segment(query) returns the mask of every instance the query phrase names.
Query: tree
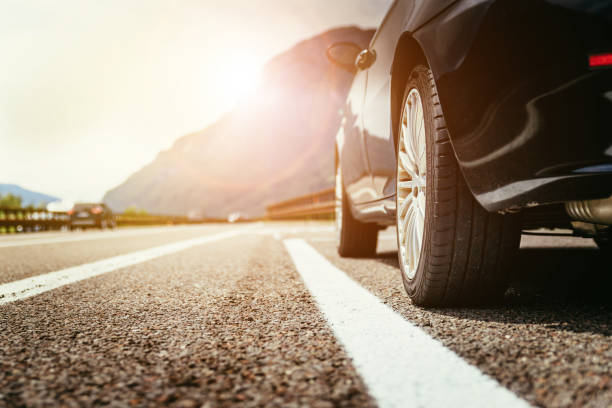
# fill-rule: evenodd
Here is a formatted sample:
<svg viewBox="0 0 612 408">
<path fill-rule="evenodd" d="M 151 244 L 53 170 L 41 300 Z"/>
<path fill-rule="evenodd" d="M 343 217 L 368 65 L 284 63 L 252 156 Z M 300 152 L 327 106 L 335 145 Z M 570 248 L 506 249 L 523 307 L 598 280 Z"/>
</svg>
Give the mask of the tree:
<svg viewBox="0 0 612 408">
<path fill-rule="evenodd" d="M 132 216 L 136 217 L 141 216 L 147 216 L 148 212 L 135 206 L 130 206 L 124 211 L 124 215 L 128 216 Z"/>
<path fill-rule="evenodd" d="M 0 208 L 21 208 L 22 206 L 22 199 L 20 196 L 16 196 L 10 193 L 7 194 L 3 196 L 0 196 Z"/>
</svg>

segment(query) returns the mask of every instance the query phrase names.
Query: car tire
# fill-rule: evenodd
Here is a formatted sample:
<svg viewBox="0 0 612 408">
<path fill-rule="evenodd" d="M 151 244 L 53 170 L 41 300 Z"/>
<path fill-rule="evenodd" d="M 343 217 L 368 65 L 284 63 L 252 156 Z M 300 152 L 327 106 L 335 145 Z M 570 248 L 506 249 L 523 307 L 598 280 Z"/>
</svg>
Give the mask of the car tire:
<svg viewBox="0 0 612 408">
<path fill-rule="evenodd" d="M 364 223 L 357 220 L 353 217 L 350 206 L 349 200 L 346 194 L 341 172 L 339 166 L 337 166 L 336 172 L 335 203 L 335 220 L 337 232 L 337 249 L 340 256 L 345 257 L 370 257 L 375 255 L 376 251 L 378 235 L 378 225 L 371 223 Z"/>
<path fill-rule="evenodd" d="M 424 66 L 418 66 L 411 73 L 404 94 L 397 143 L 398 164 L 396 201 L 397 205 L 397 223 L 398 255 L 403 282 L 407 293 L 415 305 L 427 306 L 467 305 L 488 304 L 501 298 L 508 286 L 511 262 L 520 242 L 520 221 L 516 215 L 502 215 L 488 212 L 474 199 L 457 164 L 431 70 Z M 409 146 L 415 158 L 414 168 L 402 171 Z M 407 139 L 416 140 L 414 144 L 405 144 Z M 411 243 L 418 243 L 419 234 L 421 239 L 419 248 Z M 409 236 L 408 229 L 417 231 Z M 412 224 L 408 215 L 410 210 L 412 215 Z M 418 170 L 419 164 L 427 169 Z M 423 125 L 417 128 L 416 121 Z"/>
</svg>

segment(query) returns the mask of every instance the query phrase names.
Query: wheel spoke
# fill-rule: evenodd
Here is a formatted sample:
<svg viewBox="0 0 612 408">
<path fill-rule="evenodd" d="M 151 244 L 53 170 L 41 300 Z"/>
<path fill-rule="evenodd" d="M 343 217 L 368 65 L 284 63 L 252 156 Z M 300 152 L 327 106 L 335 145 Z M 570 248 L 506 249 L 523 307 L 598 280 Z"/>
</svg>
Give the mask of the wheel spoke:
<svg viewBox="0 0 612 408">
<path fill-rule="evenodd" d="M 417 268 L 418 264 L 418 260 L 420 253 L 420 239 L 419 235 L 420 229 L 418 226 L 419 223 L 415 221 L 414 224 L 413 232 L 412 249 L 412 256 L 413 268 Z"/>
<path fill-rule="evenodd" d="M 410 132 L 410 149 L 411 149 L 410 153 L 414 163 L 418 163 L 418 153 L 417 138 L 415 125 L 414 121 L 415 111 L 414 106 L 411 111 L 411 115 L 412 119 L 410 127 L 411 131 Z"/>
<path fill-rule="evenodd" d="M 404 111 L 403 117 L 402 120 L 402 132 L 401 130 L 402 143 L 403 147 L 406 153 L 410 153 L 409 138 L 409 130 L 407 120 L 407 116 L 408 112 Z"/>
<path fill-rule="evenodd" d="M 409 189 L 413 189 L 419 186 L 419 185 L 418 181 L 414 180 L 409 180 L 411 181 L 403 181 L 398 183 L 399 187 L 402 188 Z"/>
<path fill-rule="evenodd" d="M 398 210 L 398 215 L 403 218 L 404 213 L 409 206 L 411 205 L 414 200 L 414 196 L 412 195 L 408 195 L 401 203 Z"/>
<path fill-rule="evenodd" d="M 416 242 L 418 246 L 418 250 L 420 253 L 420 249 L 422 245 L 423 232 L 424 222 L 424 217 L 423 212 L 419 205 L 417 204 L 419 210 L 418 213 L 418 220 L 415 224 Z"/>
<path fill-rule="evenodd" d="M 422 194 L 419 194 L 419 197 L 418 196 L 416 200 L 414 200 L 415 204 L 414 205 L 416 206 L 418 213 L 419 217 L 424 221 L 424 211 L 422 207 L 421 209 L 421 201 L 419 198 Z"/>
<path fill-rule="evenodd" d="M 407 237 L 409 232 L 412 221 L 414 217 L 414 205 L 409 205 L 406 214 L 404 218 L 404 222 L 402 226 L 402 230 L 405 241 Z"/>
<path fill-rule="evenodd" d="M 411 176 L 411 178 L 415 178 L 417 175 L 416 171 L 416 167 L 411 159 L 406 153 L 400 152 L 399 154 L 400 162 L 402 170 L 403 170 Z"/>
<path fill-rule="evenodd" d="M 417 138 L 419 142 L 418 144 L 419 146 L 419 157 L 423 157 L 425 155 L 426 151 L 425 139 L 424 130 L 424 121 L 419 121 L 419 127 L 417 133 Z"/>
</svg>

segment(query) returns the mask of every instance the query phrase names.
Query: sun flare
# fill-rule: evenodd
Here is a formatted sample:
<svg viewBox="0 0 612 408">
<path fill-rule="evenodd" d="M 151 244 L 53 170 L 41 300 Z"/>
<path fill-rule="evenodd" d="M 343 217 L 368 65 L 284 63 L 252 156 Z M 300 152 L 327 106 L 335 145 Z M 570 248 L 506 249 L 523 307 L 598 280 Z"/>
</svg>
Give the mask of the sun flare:
<svg viewBox="0 0 612 408">
<path fill-rule="evenodd" d="M 219 83 L 222 88 L 222 98 L 227 105 L 231 106 L 235 106 L 241 102 L 249 99 L 255 94 L 260 82 L 260 77 L 263 65 L 262 60 L 252 53 L 248 52 L 230 54 L 224 63 L 220 68 L 219 77 Z"/>
</svg>

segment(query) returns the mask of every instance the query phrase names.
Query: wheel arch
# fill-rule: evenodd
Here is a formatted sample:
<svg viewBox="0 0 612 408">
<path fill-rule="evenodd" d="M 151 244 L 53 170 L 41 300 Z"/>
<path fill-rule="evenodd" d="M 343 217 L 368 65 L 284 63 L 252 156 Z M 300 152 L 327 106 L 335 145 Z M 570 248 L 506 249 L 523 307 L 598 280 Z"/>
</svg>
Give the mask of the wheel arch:
<svg viewBox="0 0 612 408">
<path fill-rule="evenodd" d="M 406 85 L 413 68 L 421 64 L 430 68 L 433 72 L 435 81 L 437 86 L 435 67 L 428 56 L 427 50 L 411 32 L 404 32 L 398 41 L 391 70 L 391 129 L 395 145 L 397 145 L 399 124 L 402 106 L 402 100 Z M 466 178 L 462 167 L 457 159 L 458 167 L 470 191 L 474 194 L 469 180 Z M 450 145 L 455 158 L 457 158 L 457 153 L 453 144 L 452 131 L 449 135 Z M 444 105 L 442 102 L 442 95 L 439 95 L 440 101 L 442 105 L 440 108 L 444 113 Z"/>
<path fill-rule="evenodd" d="M 407 83 L 412 69 L 421 63 L 429 66 L 429 61 L 423 49 L 417 40 L 409 32 L 405 32 L 400 38 L 397 44 L 391 71 L 391 118 L 392 134 L 397 145 L 398 136 L 397 132 L 401 113 L 402 99 L 405 87 Z"/>
</svg>

